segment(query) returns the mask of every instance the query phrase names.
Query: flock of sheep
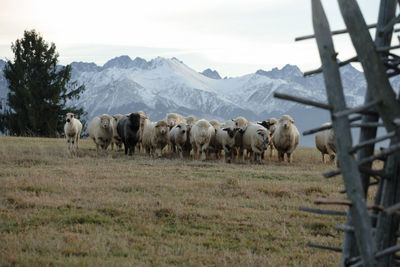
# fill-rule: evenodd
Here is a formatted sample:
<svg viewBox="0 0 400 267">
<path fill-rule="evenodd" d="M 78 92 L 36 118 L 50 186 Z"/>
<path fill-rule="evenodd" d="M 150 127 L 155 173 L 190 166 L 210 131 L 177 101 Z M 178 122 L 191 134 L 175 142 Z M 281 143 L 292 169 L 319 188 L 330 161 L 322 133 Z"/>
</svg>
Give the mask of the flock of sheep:
<svg viewBox="0 0 400 267">
<path fill-rule="evenodd" d="M 207 160 L 214 154 L 216 159 L 220 159 L 224 153 L 225 162 L 230 163 L 234 158 L 242 161 L 245 156 L 260 164 L 265 152 L 269 147 L 271 158 L 274 148 L 278 151 L 278 160 L 283 162 L 285 153 L 290 164 L 292 151 L 299 145 L 299 133 L 292 118 L 288 115 L 284 115 L 279 119 L 271 118 L 262 122 L 250 122 L 243 117 L 221 123 L 216 120 L 208 121 L 204 119 L 197 120 L 194 116 L 184 117 L 175 113 L 168 113 L 165 119 L 155 122 L 151 122 L 145 112 L 139 111 L 125 115 L 119 114 L 112 116 L 105 114 L 93 118 L 89 125 L 89 135 L 96 145 L 96 150 L 106 150 L 111 143 L 111 150 L 116 146 L 117 150 L 121 150 L 124 143 L 125 154 L 133 155 L 136 148 L 154 157 L 161 157 L 164 150 L 174 154 L 182 159 L 192 157 L 196 159 Z M 78 145 L 82 129 L 82 125 L 78 119 L 74 118 L 74 114 L 68 112 L 64 129 L 68 147 L 71 152 L 78 149 Z M 324 162 L 324 154 L 328 154 L 334 159 L 333 131 L 327 130 L 316 135 L 316 146 L 321 151 Z"/>
</svg>

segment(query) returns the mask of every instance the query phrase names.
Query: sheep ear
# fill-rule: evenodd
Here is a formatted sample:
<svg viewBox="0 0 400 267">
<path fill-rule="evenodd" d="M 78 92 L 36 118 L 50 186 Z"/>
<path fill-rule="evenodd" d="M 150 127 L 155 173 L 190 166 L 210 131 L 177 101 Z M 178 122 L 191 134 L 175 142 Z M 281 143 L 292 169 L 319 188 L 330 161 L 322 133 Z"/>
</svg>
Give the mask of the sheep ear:
<svg viewBox="0 0 400 267">
<path fill-rule="evenodd" d="M 294 125 L 294 120 L 292 120 L 291 121 Z"/>
</svg>

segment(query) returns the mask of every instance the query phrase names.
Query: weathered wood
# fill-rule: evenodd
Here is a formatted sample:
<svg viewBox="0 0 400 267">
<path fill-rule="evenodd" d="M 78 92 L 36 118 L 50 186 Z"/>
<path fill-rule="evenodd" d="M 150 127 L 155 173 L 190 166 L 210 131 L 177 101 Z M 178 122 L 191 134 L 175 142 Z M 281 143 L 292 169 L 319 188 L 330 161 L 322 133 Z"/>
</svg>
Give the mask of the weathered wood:
<svg viewBox="0 0 400 267">
<path fill-rule="evenodd" d="M 398 204 L 395 204 L 391 206 L 386 208 L 385 210 L 385 214 L 387 215 L 391 215 L 399 211 L 400 209 L 400 203 L 396 203 Z"/>
<path fill-rule="evenodd" d="M 385 179 L 389 179 L 390 177 L 390 176 L 386 174 L 383 170 L 375 170 L 368 168 L 364 166 L 360 166 L 359 169 L 359 171 L 375 178 L 379 177 Z"/>
<path fill-rule="evenodd" d="M 310 35 L 309 35 L 298 37 L 295 38 L 295 41 L 299 41 L 315 38 L 315 36 L 316 35 L 312 34 Z M 348 32 L 347 29 L 344 29 L 340 30 L 336 30 L 331 32 L 332 35 L 336 35 L 346 33 Z M 378 25 L 376 24 L 371 24 L 367 26 L 370 28 L 374 28 Z"/>
<path fill-rule="evenodd" d="M 299 210 L 302 211 L 313 213 L 320 214 L 328 215 L 341 216 L 346 216 L 347 212 L 341 211 L 329 210 L 325 210 L 317 209 L 306 207 L 299 207 Z"/>
<path fill-rule="evenodd" d="M 335 116 L 337 118 L 350 115 L 351 114 L 358 113 L 364 111 L 365 111 L 376 105 L 380 104 L 383 101 L 379 100 L 375 100 L 368 103 L 358 107 L 342 111 L 338 112 L 332 115 Z"/>
<path fill-rule="evenodd" d="M 307 246 L 311 247 L 316 248 L 322 249 L 329 250 L 337 252 L 342 252 L 342 248 L 340 248 L 328 246 L 323 245 L 309 242 L 308 244 L 307 242 Z"/>
<path fill-rule="evenodd" d="M 326 125 L 328 126 L 323 126 L 316 128 L 305 131 L 303 133 L 304 136 L 316 133 L 317 132 L 318 132 L 330 129 L 332 128 L 332 125 Z M 353 122 L 359 120 L 361 120 L 362 117 L 360 116 L 356 116 L 354 117 L 349 119 L 349 122 Z"/>
<path fill-rule="evenodd" d="M 350 64 L 352 62 L 357 62 L 358 60 L 357 56 L 356 56 L 349 59 L 340 62 L 337 64 L 341 67 Z M 305 72 L 303 74 L 304 78 L 306 76 L 314 75 L 313 74 L 321 73 L 322 71 L 322 67 L 319 68 L 314 70 L 313 70 Z"/>
<path fill-rule="evenodd" d="M 370 128 L 383 127 L 384 125 L 383 123 L 373 122 L 363 122 L 361 123 L 352 123 L 350 126 L 353 128 L 363 127 L 366 128 Z"/>
<path fill-rule="evenodd" d="M 379 52 L 386 52 L 391 50 L 398 49 L 400 48 L 400 45 L 395 45 L 397 46 L 388 46 L 380 47 L 376 48 L 376 51 Z"/>
<path fill-rule="evenodd" d="M 400 116 L 400 105 L 396 102 L 395 94 L 387 78 L 386 69 L 381 60 L 381 55 L 377 53 L 375 47 L 379 47 L 384 46 L 372 41 L 372 40 L 360 10 L 355 0 L 338 0 L 339 6 L 345 23 L 349 31 L 353 45 L 359 57 L 369 89 L 373 99 L 383 99 L 383 104 L 376 107 L 388 132 L 395 131 L 397 135 L 392 139 L 392 143 L 400 141 L 400 132 L 393 123 L 393 119 Z M 380 213 L 377 223 L 376 243 L 377 249 L 381 250 L 393 244 L 394 235 L 390 234 L 394 228 L 398 228 L 398 221 L 383 215 Z M 395 179 L 384 179 L 381 199 L 380 204 L 387 206 L 397 198 L 396 191 L 399 192 L 400 183 Z M 382 0 L 381 5 L 379 17 L 383 14 L 391 20 L 394 16 L 392 16 L 395 12 L 397 1 L 393 0 Z M 392 169 L 391 171 L 385 171 L 392 174 L 394 170 L 398 169 L 399 153 L 395 153 L 394 155 L 389 157 L 385 164 L 385 168 Z M 391 261 L 391 257 L 389 256 L 379 260 L 379 265 L 388 266 Z M 364 265 L 370 264 L 370 261 L 362 257 L 362 261 Z M 383 28 L 387 23 L 383 23 L 378 25 Z M 384 37 L 391 38 L 391 35 Z"/>
<path fill-rule="evenodd" d="M 372 186 L 380 184 L 379 183 L 379 181 L 375 181 L 368 184 L 370 185 L 367 186 Z M 347 190 L 346 189 L 342 190 L 338 192 L 342 194 L 347 193 Z"/>
<path fill-rule="evenodd" d="M 327 178 L 331 178 L 333 177 L 341 174 L 341 170 L 339 169 L 335 169 L 330 171 L 325 172 L 321 175 L 323 175 L 323 177 Z"/>
<path fill-rule="evenodd" d="M 398 17 L 395 17 L 389 22 L 381 29 L 377 31 L 379 36 L 381 36 L 390 31 L 393 31 L 393 27 L 396 23 L 400 22 L 400 16 L 396 16 Z"/>
<path fill-rule="evenodd" d="M 286 94 L 275 92 L 274 95 L 275 98 L 278 98 L 288 100 L 295 102 L 301 103 L 303 104 L 312 106 L 328 110 L 331 110 L 331 106 L 330 106 L 327 104 L 318 102 L 303 98 Z"/>
<path fill-rule="evenodd" d="M 396 143 L 398 144 L 391 145 L 391 146 L 387 148 L 382 150 L 381 153 L 379 153 L 363 159 L 358 162 L 359 167 L 360 166 L 366 163 L 371 162 L 375 160 L 381 160 L 385 159 L 385 157 L 396 152 L 400 150 L 400 143 Z"/>
<path fill-rule="evenodd" d="M 396 246 L 392 246 L 385 249 L 377 252 L 375 255 L 376 258 L 379 259 L 397 252 L 398 251 L 400 251 L 400 245 L 394 245 Z M 363 266 L 364 262 L 360 261 L 360 259 L 359 258 L 353 266 L 352 264 L 352 267 L 356 267 Z"/>
<path fill-rule="evenodd" d="M 352 201 L 348 200 L 337 200 L 331 199 L 319 198 L 314 201 L 314 204 L 321 205 L 339 205 L 352 206 Z"/>
<path fill-rule="evenodd" d="M 334 226 L 334 229 L 345 232 L 354 232 L 354 227 L 347 225 L 336 225 L 338 226 Z"/>
<path fill-rule="evenodd" d="M 357 150 L 362 148 L 366 146 L 372 145 L 376 143 L 380 142 L 393 137 L 395 136 L 395 132 L 391 132 L 387 134 L 380 137 L 368 140 L 360 143 L 352 147 L 349 151 L 350 155 L 351 154 L 357 151 Z"/>
<path fill-rule="evenodd" d="M 350 213 L 353 221 L 356 226 L 354 231 L 359 250 L 362 257 L 367 266 L 376 266 L 376 261 L 373 254 L 376 250 L 374 240 L 372 236 L 372 228 L 367 209 L 360 177 L 355 159 L 346 152 L 352 147 L 352 140 L 349 121 L 347 117 L 333 118 L 333 128 L 335 133 L 337 154 L 345 186 L 348 191 L 347 195 L 352 204 L 350 209 Z M 332 108 L 334 113 L 345 110 L 346 106 L 339 70 L 336 61 L 336 54 L 330 32 L 329 25 L 320 1 L 318 0 L 312 0 L 312 4 L 313 24 L 320 56 L 322 63 L 324 77 L 329 104 Z"/>
</svg>

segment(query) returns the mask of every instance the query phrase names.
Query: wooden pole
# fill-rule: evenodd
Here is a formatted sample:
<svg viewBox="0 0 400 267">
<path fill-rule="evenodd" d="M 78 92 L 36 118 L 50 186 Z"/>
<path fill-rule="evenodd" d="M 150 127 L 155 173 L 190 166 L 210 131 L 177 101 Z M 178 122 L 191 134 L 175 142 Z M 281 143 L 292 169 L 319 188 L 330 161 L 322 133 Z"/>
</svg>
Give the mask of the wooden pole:
<svg viewBox="0 0 400 267">
<path fill-rule="evenodd" d="M 338 0 L 339 6 L 344 20 L 348 30 L 354 47 L 358 55 L 364 71 L 368 86 L 367 94 L 370 93 L 370 99 L 381 99 L 383 104 L 376 107 L 388 132 L 392 131 L 396 131 L 396 136 L 400 136 L 400 132 L 392 122 L 395 117 L 399 117 L 400 113 L 400 107 L 395 99 L 395 94 L 388 80 L 386 73 L 386 69 L 381 61 L 380 56 L 376 51 L 375 47 L 381 47 L 390 45 L 391 33 L 376 39 L 375 44 L 372 40 L 367 27 L 360 10 L 355 0 Z M 378 217 L 376 238 L 377 244 L 377 248 L 380 250 L 390 245 L 392 237 L 388 237 L 394 225 L 389 222 L 392 219 L 383 218 L 381 213 Z M 382 0 L 379 12 L 377 33 L 394 17 L 396 7 L 396 0 Z M 382 199 L 388 198 L 386 202 L 391 202 L 395 193 L 392 191 L 398 190 L 397 185 L 390 182 L 393 179 L 385 179 L 383 182 Z M 379 265 L 386 266 L 390 265 L 390 257 L 385 257 L 379 261 Z M 364 259 L 361 252 L 363 265 L 369 264 L 368 260 Z M 365 185 L 370 182 L 365 179 L 362 183 Z M 362 150 L 360 150 L 358 155 L 362 154 Z M 386 206 L 382 200 L 381 205 Z M 362 141 L 374 138 L 374 136 L 369 138 Z M 367 122 L 376 122 L 378 118 L 373 121 Z M 367 157 L 373 153 L 370 153 L 365 156 Z M 381 55 L 386 55 L 383 51 Z M 365 191 L 367 191 L 367 186 L 365 186 Z M 357 157 L 361 159 L 365 157 Z M 343 256 L 346 256 L 344 252 Z M 365 163 L 370 164 L 370 162 Z"/>
<path fill-rule="evenodd" d="M 347 117 L 341 117 L 339 118 L 333 118 L 333 128 L 335 133 L 339 162 L 348 197 L 352 204 L 350 209 L 350 213 L 356 226 L 354 231 L 360 252 L 362 258 L 366 266 L 376 266 L 376 262 L 374 255 L 376 249 L 372 234 L 372 229 L 366 205 L 360 177 L 355 159 L 346 152 L 352 147 L 352 139 L 350 131 L 350 124 Z M 329 104 L 333 109 L 333 113 L 345 110 L 346 106 L 339 70 L 336 60 L 336 52 L 335 52 L 328 22 L 321 4 L 320 0 L 312 0 L 312 5 L 313 25 L 322 64 L 324 77 Z"/>
</svg>

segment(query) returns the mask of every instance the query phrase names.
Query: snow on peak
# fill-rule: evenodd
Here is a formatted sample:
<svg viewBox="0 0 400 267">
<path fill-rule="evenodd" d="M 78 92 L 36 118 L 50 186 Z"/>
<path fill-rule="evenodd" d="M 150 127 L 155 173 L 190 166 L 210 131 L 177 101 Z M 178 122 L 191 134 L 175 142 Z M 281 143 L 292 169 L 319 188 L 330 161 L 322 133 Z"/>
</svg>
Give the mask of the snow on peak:
<svg viewBox="0 0 400 267">
<path fill-rule="evenodd" d="M 116 57 L 106 62 L 103 66 L 104 69 L 116 67 L 114 68 L 118 68 L 127 69 L 132 67 L 132 60 L 129 56 L 125 55 L 121 55 L 123 56 Z"/>
</svg>

